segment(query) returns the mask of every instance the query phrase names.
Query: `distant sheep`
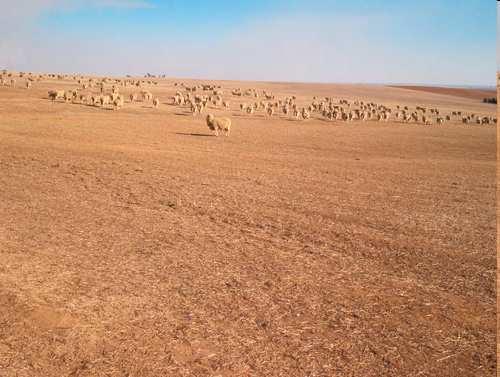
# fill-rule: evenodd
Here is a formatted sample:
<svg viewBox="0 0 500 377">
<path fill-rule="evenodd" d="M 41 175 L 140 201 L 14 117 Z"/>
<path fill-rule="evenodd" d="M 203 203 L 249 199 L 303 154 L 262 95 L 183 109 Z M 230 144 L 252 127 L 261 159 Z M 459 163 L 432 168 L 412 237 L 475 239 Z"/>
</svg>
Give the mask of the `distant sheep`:
<svg viewBox="0 0 500 377">
<path fill-rule="evenodd" d="M 124 97 L 121 95 L 120 95 L 114 100 L 113 101 L 113 108 L 116 110 L 121 109 L 124 105 Z"/>
<path fill-rule="evenodd" d="M 215 136 L 218 136 L 219 131 L 225 132 L 225 136 L 229 136 L 231 125 L 231 121 L 229 118 L 223 117 L 216 117 L 212 114 L 208 114 L 206 120 L 206 121 L 208 128 L 214 132 Z"/>
<path fill-rule="evenodd" d="M 305 120 L 310 118 L 310 113 L 307 109 L 303 108 L 302 110 L 302 114 L 301 114 L 303 119 Z"/>
<path fill-rule="evenodd" d="M 141 92 L 141 93 L 143 100 L 144 101 L 148 101 L 152 100 L 153 96 L 152 93 L 151 93 L 147 91 L 145 91 Z"/>
<path fill-rule="evenodd" d="M 65 93 L 65 91 L 63 90 L 52 90 L 48 92 L 48 97 L 53 101 L 57 100 L 58 99 L 64 99 Z"/>
<path fill-rule="evenodd" d="M 99 100 L 100 100 L 101 107 L 104 107 L 105 105 L 109 105 L 110 101 L 110 97 L 108 95 L 104 95 L 102 96 L 101 96 Z"/>
<path fill-rule="evenodd" d="M 153 101 L 153 106 L 154 108 L 158 108 L 160 104 L 160 100 L 158 98 L 154 98 Z"/>
</svg>

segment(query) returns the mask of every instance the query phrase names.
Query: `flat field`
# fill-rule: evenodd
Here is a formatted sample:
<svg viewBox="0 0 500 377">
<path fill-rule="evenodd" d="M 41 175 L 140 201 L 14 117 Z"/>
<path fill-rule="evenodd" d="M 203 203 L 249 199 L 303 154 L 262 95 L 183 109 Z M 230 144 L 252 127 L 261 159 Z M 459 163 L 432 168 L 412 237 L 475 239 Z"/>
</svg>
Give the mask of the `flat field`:
<svg viewBox="0 0 500 377">
<path fill-rule="evenodd" d="M 163 102 L 157 110 L 140 101 L 117 111 L 47 100 L 47 90 L 75 88 L 75 82 L 46 81 L 34 84 L 32 89 L 0 87 L 0 376 L 119 376 L 140 377 L 151 376 L 494 376 L 496 372 L 496 126 L 461 123 L 457 121 L 429 126 L 398 122 L 327 121 L 316 115 L 304 122 L 282 116 L 244 115 L 237 108 L 245 99 L 231 98 L 232 131 L 230 137 L 212 137 L 203 118 L 168 103 L 177 89 L 171 80 L 162 80 L 149 90 Z M 291 94 L 304 103 L 323 96 L 371 101 L 391 106 L 436 106 L 444 113 L 457 110 L 494 116 L 497 106 L 482 103 L 478 96 L 369 85 L 342 85 L 218 82 L 227 93 L 234 87 L 266 89 L 281 98 Z"/>
</svg>

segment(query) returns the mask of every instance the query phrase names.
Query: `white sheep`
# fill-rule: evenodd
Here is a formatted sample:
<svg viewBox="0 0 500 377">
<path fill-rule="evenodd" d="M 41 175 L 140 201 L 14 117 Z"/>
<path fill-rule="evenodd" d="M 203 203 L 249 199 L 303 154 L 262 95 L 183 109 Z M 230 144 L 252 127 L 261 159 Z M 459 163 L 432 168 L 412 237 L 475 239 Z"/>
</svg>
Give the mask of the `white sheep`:
<svg viewBox="0 0 500 377">
<path fill-rule="evenodd" d="M 218 136 L 218 132 L 221 131 L 225 133 L 225 136 L 229 136 L 231 125 L 231 121 L 229 118 L 223 117 L 216 117 L 212 114 L 208 114 L 206 120 L 206 121 L 208 128 L 214 132 L 215 136 Z"/>
<path fill-rule="evenodd" d="M 121 109 L 124 105 L 124 97 L 121 95 L 119 95 L 114 101 L 113 99 L 113 104 L 114 110 L 116 110 Z"/>
<path fill-rule="evenodd" d="M 65 94 L 64 90 L 52 90 L 48 92 L 48 97 L 53 101 L 54 101 L 58 99 L 64 99 Z"/>
</svg>

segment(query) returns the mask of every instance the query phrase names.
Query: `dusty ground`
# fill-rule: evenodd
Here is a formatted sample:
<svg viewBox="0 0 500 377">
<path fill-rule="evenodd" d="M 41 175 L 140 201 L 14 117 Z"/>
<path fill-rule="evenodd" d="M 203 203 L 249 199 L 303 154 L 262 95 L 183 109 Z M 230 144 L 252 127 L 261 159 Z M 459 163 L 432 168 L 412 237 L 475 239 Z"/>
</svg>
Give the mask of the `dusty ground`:
<svg viewBox="0 0 500 377">
<path fill-rule="evenodd" d="M 140 104 L 115 112 L 79 105 L 48 102 L 45 91 L 60 84 L 37 84 L 32 90 L 0 88 L 0 376 L 494 376 L 496 363 L 495 224 L 496 127 L 454 124 L 430 127 L 376 122 L 345 124 L 314 119 L 304 122 L 233 115 L 233 134 L 228 138 L 210 137 L 202 118 L 194 118 L 167 104 L 156 111 Z M 385 103 L 432 104 L 442 108 L 494 114 L 496 107 L 465 98 L 379 86 L 260 84 L 254 86 L 304 98 L 326 94 L 376 100 Z M 151 90 L 165 101 L 175 89 L 161 86 Z"/>
<path fill-rule="evenodd" d="M 461 97 L 476 99 L 481 101 L 485 98 L 491 98 L 496 97 L 496 91 L 492 90 L 474 89 L 452 88 L 439 87 L 419 86 L 399 86 L 399 88 L 407 89 L 415 91 L 421 91 Z"/>
</svg>

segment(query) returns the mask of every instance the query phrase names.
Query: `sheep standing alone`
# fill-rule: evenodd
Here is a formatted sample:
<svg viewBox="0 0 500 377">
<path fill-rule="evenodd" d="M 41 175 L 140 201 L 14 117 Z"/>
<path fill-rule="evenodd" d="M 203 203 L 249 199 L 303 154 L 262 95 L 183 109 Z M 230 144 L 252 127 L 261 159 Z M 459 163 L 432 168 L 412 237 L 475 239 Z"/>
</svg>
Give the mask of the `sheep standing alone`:
<svg viewBox="0 0 500 377">
<path fill-rule="evenodd" d="M 206 120 L 208 128 L 214 132 L 215 136 L 218 136 L 218 132 L 222 130 L 225 134 L 225 136 L 229 136 L 231 125 L 231 121 L 229 118 L 223 117 L 216 117 L 212 114 L 208 114 Z"/>
</svg>

